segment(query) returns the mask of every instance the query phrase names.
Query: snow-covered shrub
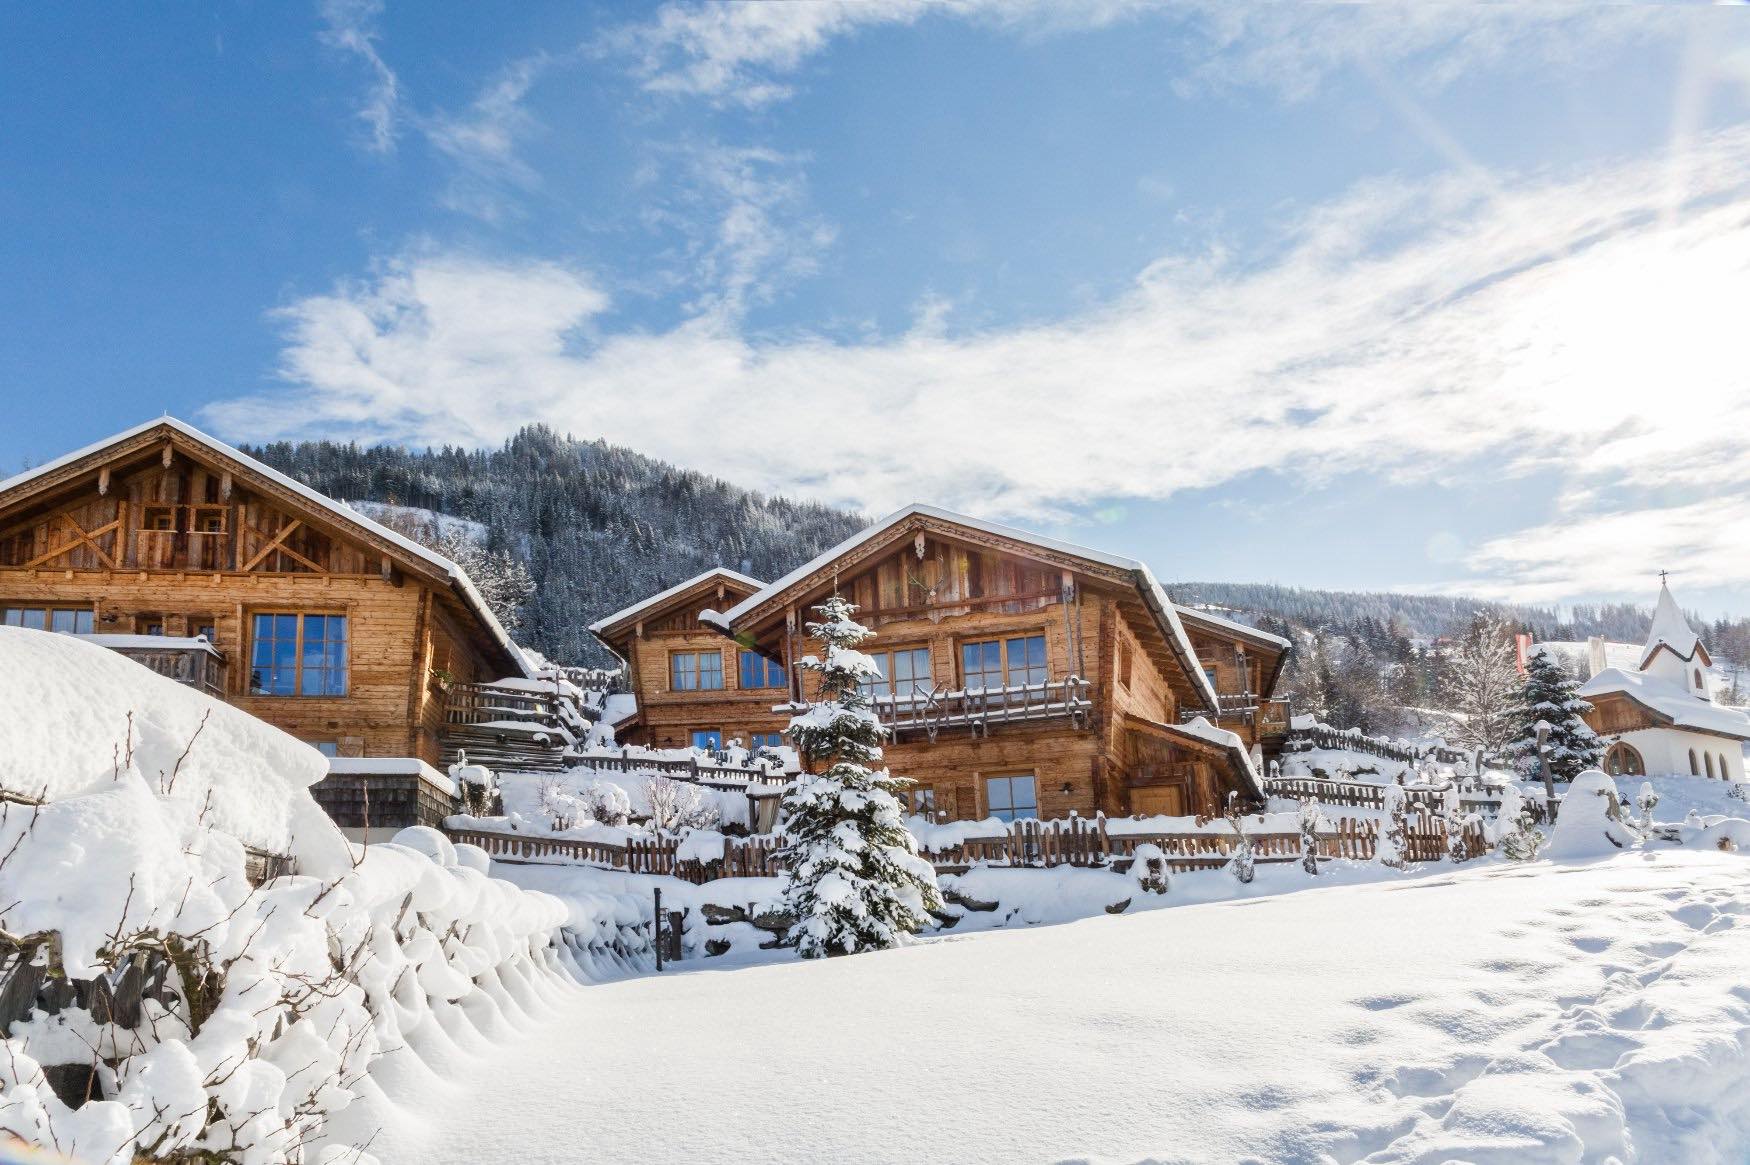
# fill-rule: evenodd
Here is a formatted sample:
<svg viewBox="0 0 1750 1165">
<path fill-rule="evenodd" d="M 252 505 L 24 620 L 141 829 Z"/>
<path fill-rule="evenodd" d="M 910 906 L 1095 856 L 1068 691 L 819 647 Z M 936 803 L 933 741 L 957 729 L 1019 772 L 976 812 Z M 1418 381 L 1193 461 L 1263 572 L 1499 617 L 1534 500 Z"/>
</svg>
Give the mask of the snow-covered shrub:
<svg viewBox="0 0 1750 1165">
<path fill-rule="evenodd" d="M 1318 840 L 1317 833 L 1322 821 L 1317 799 L 1307 799 L 1301 803 L 1299 818 L 1301 857 L 1301 866 L 1306 873 L 1316 876 L 1319 872 L 1318 859 Z"/>
<path fill-rule="evenodd" d="M 543 777 L 539 787 L 539 802 L 541 810 L 549 820 L 554 831 L 566 831 L 574 827 L 582 816 L 588 814 L 589 808 L 584 798 L 554 777 Z"/>
<path fill-rule="evenodd" d="M 1612 853 L 1635 844 L 1639 839 L 1635 831 L 1623 818 L 1616 788 L 1610 777 L 1594 768 L 1576 776 L 1562 802 L 1548 842 L 1547 855 L 1554 858 L 1592 857 Z"/>
<path fill-rule="evenodd" d="M 1393 782 L 1383 787 L 1385 821 L 1377 842 L 1376 857 L 1379 863 L 1388 868 L 1400 870 L 1406 868 L 1408 859 L 1407 797 L 1404 786 Z"/>
<path fill-rule="evenodd" d="M 1157 894 L 1164 894 L 1168 892 L 1170 881 L 1166 855 L 1158 846 L 1151 843 L 1141 843 L 1134 848 L 1128 873 L 1132 881 L 1136 882 L 1140 891 Z"/>
<path fill-rule="evenodd" d="M 455 782 L 461 797 L 464 813 L 475 816 L 486 816 L 493 813 L 498 796 L 498 787 L 495 773 L 487 767 L 463 762 L 451 765 L 448 772 Z"/>
<path fill-rule="evenodd" d="M 599 823 L 612 826 L 624 826 L 629 819 L 631 811 L 631 800 L 624 788 L 614 783 L 594 780 L 579 792 L 590 816 Z"/>
<path fill-rule="evenodd" d="M 1653 824 L 1652 813 L 1660 801 L 1660 797 L 1651 784 L 1643 782 L 1636 799 L 1636 806 L 1640 812 L 1640 827 L 1643 832 L 1650 831 Z"/>
<path fill-rule="evenodd" d="M 1237 836 L 1237 842 L 1225 869 L 1240 883 L 1245 884 L 1252 882 L 1255 876 L 1255 858 L 1253 848 L 1250 841 L 1245 834 L 1239 818 L 1231 815 L 1227 820 Z"/>
<path fill-rule="evenodd" d="M 1543 835 L 1535 829 L 1532 816 L 1517 786 L 1509 784 L 1503 788 L 1496 826 L 1498 848 L 1503 856 L 1514 861 L 1531 861 L 1537 858 L 1544 844 Z"/>
<path fill-rule="evenodd" d="M 889 947 L 927 925 L 941 905 L 933 868 L 917 856 L 917 842 L 906 828 L 900 794 L 908 783 L 872 766 L 880 762 L 883 730 L 860 684 L 879 673 L 874 660 L 856 648 L 873 633 L 854 619 L 855 607 L 836 594 L 818 607 L 822 619 L 808 626 L 809 635 L 823 648 L 824 659 L 808 656 L 798 666 L 820 677 L 820 700 L 793 718 L 788 731 L 800 754 L 824 770 L 799 775 L 782 800 L 780 831 L 788 837 L 784 902 L 797 921 L 789 932 L 801 955 L 808 958 Z"/>
<path fill-rule="evenodd" d="M 650 826 L 659 832 L 671 833 L 686 829 L 713 829 L 720 823 L 720 814 L 715 799 L 702 786 L 653 775 L 645 786 L 645 797 Z"/>
</svg>

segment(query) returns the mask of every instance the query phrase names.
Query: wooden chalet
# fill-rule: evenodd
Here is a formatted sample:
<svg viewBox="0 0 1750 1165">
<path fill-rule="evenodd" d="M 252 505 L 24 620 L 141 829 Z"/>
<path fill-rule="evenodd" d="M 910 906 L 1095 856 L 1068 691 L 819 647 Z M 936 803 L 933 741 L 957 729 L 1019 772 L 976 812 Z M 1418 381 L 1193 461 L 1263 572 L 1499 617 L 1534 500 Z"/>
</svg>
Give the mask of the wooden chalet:
<svg viewBox="0 0 1750 1165">
<path fill-rule="evenodd" d="M 175 679 L 200 687 L 339 758 L 405 758 L 434 767 L 452 758 L 459 740 L 536 740 L 535 753 L 557 752 L 557 741 L 527 663 L 460 567 L 417 544 L 174 418 L 165 416 L 0 483 L 0 612 L 5 623 L 89 636 Z"/>
<path fill-rule="evenodd" d="M 1262 800 L 1257 758 L 1269 722 L 1262 712 L 1289 645 L 1226 620 L 1184 612 L 1170 601 L 1145 565 L 919 504 L 898 512 L 726 610 L 705 611 L 702 621 L 784 667 L 792 700 L 817 695 L 793 663 L 814 648 L 805 633 L 815 605 L 837 589 L 859 607 L 858 618 L 878 633 L 864 646 L 883 672 L 871 689 L 878 713 L 891 734 L 885 757 L 894 773 L 914 779 L 912 809 L 941 819 L 1052 818 L 1093 814 L 1217 814 L 1231 804 L 1249 806 Z"/>
<path fill-rule="evenodd" d="M 590 625 L 590 631 L 624 663 L 628 687 L 637 697 L 637 713 L 613 725 L 617 742 L 659 748 L 719 748 L 736 739 L 749 748 L 781 745 L 788 716 L 772 709 L 789 699 L 789 677 L 783 662 L 725 641 L 722 635 L 699 621 L 701 610 L 725 609 L 760 591 L 766 584 L 733 571 L 716 567 Z"/>
</svg>

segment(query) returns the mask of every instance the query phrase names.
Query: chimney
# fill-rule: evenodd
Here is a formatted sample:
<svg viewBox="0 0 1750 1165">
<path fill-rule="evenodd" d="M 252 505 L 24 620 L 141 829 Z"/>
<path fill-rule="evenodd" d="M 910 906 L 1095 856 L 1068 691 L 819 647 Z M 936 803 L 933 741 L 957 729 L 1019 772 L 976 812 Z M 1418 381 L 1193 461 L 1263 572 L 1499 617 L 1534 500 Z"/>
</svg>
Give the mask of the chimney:
<svg viewBox="0 0 1750 1165">
<path fill-rule="evenodd" d="M 1587 644 L 1590 673 L 1588 679 L 1602 671 L 1607 666 L 1606 659 L 1605 641 L 1603 637 L 1595 635 L 1588 638 Z"/>
<path fill-rule="evenodd" d="M 1517 669 L 1520 675 L 1527 675 L 1527 668 L 1532 638 L 1530 634 L 1525 632 L 1520 632 L 1515 635 Z"/>
</svg>

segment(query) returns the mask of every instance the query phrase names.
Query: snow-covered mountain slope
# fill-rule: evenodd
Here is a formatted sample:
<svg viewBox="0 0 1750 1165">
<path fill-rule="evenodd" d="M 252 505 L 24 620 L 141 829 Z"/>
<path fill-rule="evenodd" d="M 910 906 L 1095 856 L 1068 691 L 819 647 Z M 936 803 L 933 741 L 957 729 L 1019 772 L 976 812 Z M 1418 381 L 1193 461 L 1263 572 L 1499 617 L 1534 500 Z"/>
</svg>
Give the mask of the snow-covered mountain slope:
<svg viewBox="0 0 1750 1165">
<path fill-rule="evenodd" d="M 1589 864 L 1512 865 L 938 940 L 855 958 L 714 970 L 712 963 L 578 991 L 540 1032 L 505 1045 L 428 1099 L 433 1122 L 419 1137 L 376 1146 L 392 1162 L 631 1160 L 1035 1161 L 1726 1162 L 1750 1155 L 1750 1034 L 1742 968 L 1750 963 L 1750 867 L 1736 854 L 1674 850 L 1630 853 Z"/>
</svg>

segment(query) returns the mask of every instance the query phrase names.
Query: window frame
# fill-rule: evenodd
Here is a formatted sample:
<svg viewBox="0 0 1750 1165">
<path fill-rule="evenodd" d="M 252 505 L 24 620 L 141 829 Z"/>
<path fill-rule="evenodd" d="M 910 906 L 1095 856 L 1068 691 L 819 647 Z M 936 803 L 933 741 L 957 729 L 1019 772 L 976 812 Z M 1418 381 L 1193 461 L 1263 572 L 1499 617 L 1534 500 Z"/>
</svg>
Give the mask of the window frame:
<svg viewBox="0 0 1750 1165">
<path fill-rule="evenodd" d="M 1031 628 L 1020 631 L 958 640 L 957 659 L 962 690 L 975 690 L 971 678 L 975 672 L 968 667 L 967 651 L 973 648 L 981 649 L 980 655 L 988 655 L 984 650 L 994 645 L 997 649 L 997 676 L 1000 682 L 994 687 L 987 682 L 976 686 L 980 689 L 989 692 L 1042 683 L 1049 684 L 1052 680 L 1049 636 L 1043 628 Z M 1036 666 L 1025 659 L 1026 647 L 1022 647 L 1023 655 L 1022 671 L 1029 673 L 1038 668 L 1039 678 L 1016 679 L 1016 664 L 1011 650 L 1015 644 L 1029 644 L 1035 640 L 1039 641 L 1040 661 Z M 976 674 L 982 677 L 992 674 L 981 662 Z"/>
<path fill-rule="evenodd" d="M 670 650 L 669 655 L 669 680 L 671 693 L 725 690 L 725 678 L 722 661 L 722 650 L 694 649 L 690 650 Z M 677 664 L 686 657 L 692 660 L 691 676 L 694 683 L 690 687 L 678 685 L 676 681 L 683 672 L 677 671 Z M 715 658 L 718 663 L 714 672 L 717 683 L 708 687 L 702 681 L 707 672 L 701 665 L 701 660 Z"/>
<path fill-rule="evenodd" d="M 749 732 L 748 737 L 750 742 L 749 747 L 751 752 L 762 748 L 780 748 L 785 746 L 784 736 L 783 732 Z M 766 742 L 768 737 L 770 742 Z"/>
<path fill-rule="evenodd" d="M 248 642 L 243 656 L 247 670 L 244 680 L 245 695 L 250 698 L 275 699 L 343 699 L 352 696 L 350 671 L 353 658 L 350 614 L 343 610 L 289 610 L 281 608 L 256 608 L 247 613 Z M 292 662 L 292 692 L 258 691 L 254 679 L 257 674 L 256 651 L 261 640 L 259 619 L 289 617 L 295 619 Z M 343 621 L 342 660 L 339 668 L 341 691 L 305 692 L 305 646 L 308 621 L 312 618 Z M 327 675 L 338 669 L 324 666 L 311 670 Z M 279 642 L 279 636 L 269 636 L 268 641 Z M 325 635 L 322 642 L 328 643 L 333 641 Z"/>
<path fill-rule="evenodd" d="M 723 741 L 723 729 L 693 729 L 689 730 L 690 747 L 696 749 L 707 751 L 722 751 L 724 746 Z M 714 739 L 714 743 L 700 743 L 700 737 L 705 737 L 709 741 Z"/>
<path fill-rule="evenodd" d="M 987 817 L 994 817 L 1011 823 L 1018 820 L 1039 820 L 1039 782 L 1037 771 L 1019 771 L 981 775 L 981 788 Z M 1024 807 L 1031 809 L 1030 817 L 1017 812 L 1023 806 L 1017 804 L 1014 791 L 1014 782 L 1023 780 L 1030 783 L 1032 801 Z M 995 804 L 991 794 L 997 782 L 1006 782 L 1007 802 L 1000 810 Z"/>
<path fill-rule="evenodd" d="M 876 702 L 911 704 L 935 691 L 933 665 L 934 661 L 930 645 L 926 643 L 918 645 L 902 645 L 866 652 L 881 670 L 879 677 L 863 680 L 859 686 L 865 696 Z M 903 656 L 909 660 L 912 673 L 909 678 L 910 690 L 901 694 L 892 673 L 897 670 L 894 661 Z M 921 678 L 917 670 L 920 654 L 924 668 Z"/>
<path fill-rule="evenodd" d="M 769 690 L 784 689 L 788 687 L 788 673 L 784 663 L 750 649 L 743 648 L 738 651 L 738 690 Z M 748 683 L 751 662 L 756 679 L 762 679 L 766 682 Z M 777 679 L 773 683 L 774 673 Z"/>
<path fill-rule="evenodd" d="M 13 626 L 59 634 L 87 635 L 95 633 L 96 617 L 95 607 L 62 602 L 19 600 L 7 600 L 0 604 L 0 625 Z M 60 630 L 55 627 L 56 615 L 72 614 L 75 624 L 71 631 Z M 42 624 L 38 626 L 24 622 L 23 616 L 25 612 L 36 612 L 42 615 Z M 7 617 L 13 612 L 19 612 L 17 622 Z M 85 624 L 85 630 L 78 629 L 82 617 Z"/>
</svg>

